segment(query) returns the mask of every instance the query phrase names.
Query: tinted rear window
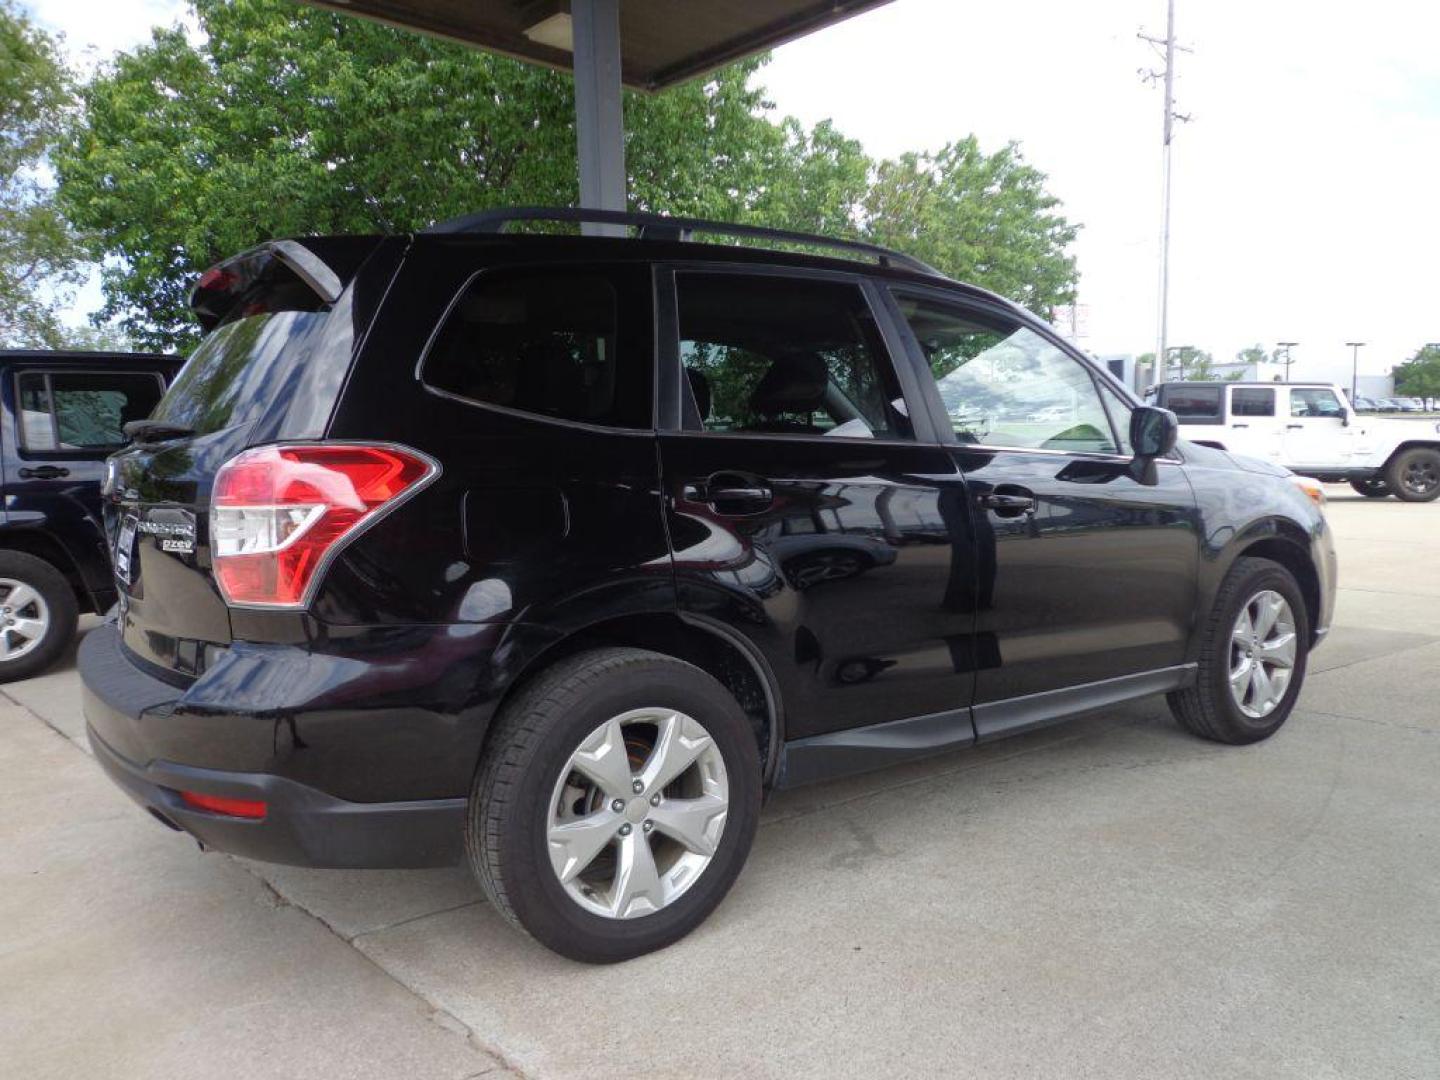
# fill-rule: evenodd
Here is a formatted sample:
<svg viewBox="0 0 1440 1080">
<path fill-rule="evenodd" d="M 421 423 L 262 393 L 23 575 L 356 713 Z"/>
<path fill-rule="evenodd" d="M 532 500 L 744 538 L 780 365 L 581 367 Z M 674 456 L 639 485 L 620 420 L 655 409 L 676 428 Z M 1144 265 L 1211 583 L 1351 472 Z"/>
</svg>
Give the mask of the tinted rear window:
<svg viewBox="0 0 1440 1080">
<path fill-rule="evenodd" d="M 1215 386 L 1172 386 L 1163 387 L 1161 405 L 1174 413 L 1182 422 L 1207 419 L 1220 420 L 1223 388 Z"/>
<path fill-rule="evenodd" d="M 287 379 L 288 368 L 310 353 L 322 339 L 328 315 L 321 312 L 278 311 L 248 316 L 222 325 L 207 335 L 182 369 L 154 412 L 154 417 L 203 434 L 254 421 L 270 406 Z"/>
</svg>

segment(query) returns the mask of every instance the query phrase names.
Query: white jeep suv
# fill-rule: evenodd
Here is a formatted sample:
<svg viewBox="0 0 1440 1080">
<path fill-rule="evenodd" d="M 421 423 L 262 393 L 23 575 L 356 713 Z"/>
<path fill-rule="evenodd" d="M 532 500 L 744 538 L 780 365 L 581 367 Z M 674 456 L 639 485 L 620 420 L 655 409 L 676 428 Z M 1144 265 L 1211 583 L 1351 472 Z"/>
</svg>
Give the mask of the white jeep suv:
<svg viewBox="0 0 1440 1080">
<path fill-rule="evenodd" d="M 1328 481 L 1348 481 L 1358 493 L 1378 499 L 1392 494 L 1405 501 L 1430 501 L 1440 495 L 1440 425 L 1433 420 L 1386 418 L 1357 414 L 1340 388 L 1324 383 L 1171 382 L 1158 385 L 1146 394 L 1177 415 L 1182 439 L 1285 465 L 1296 473 Z"/>
</svg>

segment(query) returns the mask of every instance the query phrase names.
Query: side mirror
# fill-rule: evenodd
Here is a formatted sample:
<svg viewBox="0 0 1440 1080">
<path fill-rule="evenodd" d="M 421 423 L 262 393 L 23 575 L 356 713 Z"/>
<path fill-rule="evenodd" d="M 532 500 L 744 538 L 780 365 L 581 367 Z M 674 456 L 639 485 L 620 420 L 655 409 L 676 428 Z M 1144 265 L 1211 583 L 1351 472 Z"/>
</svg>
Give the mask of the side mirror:
<svg viewBox="0 0 1440 1080">
<path fill-rule="evenodd" d="M 1130 424 L 1130 440 L 1137 461 L 1151 460 L 1166 455 L 1175 448 L 1178 438 L 1178 419 L 1172 411 L 1152 406 L 1139 406 L 1132 410 Z"/>
</svg>

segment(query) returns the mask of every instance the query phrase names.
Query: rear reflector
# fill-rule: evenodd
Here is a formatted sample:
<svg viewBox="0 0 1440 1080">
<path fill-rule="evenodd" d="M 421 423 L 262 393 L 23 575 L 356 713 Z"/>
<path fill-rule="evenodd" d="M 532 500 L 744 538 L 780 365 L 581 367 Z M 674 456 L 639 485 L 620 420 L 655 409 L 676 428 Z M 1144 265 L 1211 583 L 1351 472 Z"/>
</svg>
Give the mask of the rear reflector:
<svg viewBox="0 0 1440 1080">
<path fill-rule="evenodd" d="M 227 462 L 217 473 L 212 497 L 211 520 L 212 559 L 217 583 L 226 601 L 234 605 L 301 609 L 308 602 L 325 566 L 343 544 L 415 492 L 439 471 L 432 461 L 414 451 L 390 445 L 318 444 L 260 447 L 248 450 Z"/>
<path fill-rule="evenodd" d="M 221 815 L 249 819 L 261 819 L 266 816 L 267 804 L 263 801 L 239 799 L 215 796 L 188 791 L 181 791 L 180 795 L 183 802 L 192 807 Z"/>
</svg>

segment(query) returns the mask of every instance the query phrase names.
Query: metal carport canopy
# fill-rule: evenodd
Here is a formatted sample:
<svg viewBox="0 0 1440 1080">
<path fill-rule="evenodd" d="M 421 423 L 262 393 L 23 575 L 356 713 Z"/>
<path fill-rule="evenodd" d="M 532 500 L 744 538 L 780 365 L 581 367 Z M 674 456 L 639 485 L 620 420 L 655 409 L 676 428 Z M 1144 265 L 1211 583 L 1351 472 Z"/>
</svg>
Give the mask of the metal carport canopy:
<svg viewBox="0 0 1440 1080">
<path fill-rule="evenodd" d="M 618 211 L 626 208 L 621 85 L 647 91 L 659 90 L 751 54 L 807 34 L 890 1 L 884 0 L 523 0 L 301 0 L 317 6 L 455 40 L 479 48 L 541 64 L 574 69 L 581 206 Z"/>
</svg>

